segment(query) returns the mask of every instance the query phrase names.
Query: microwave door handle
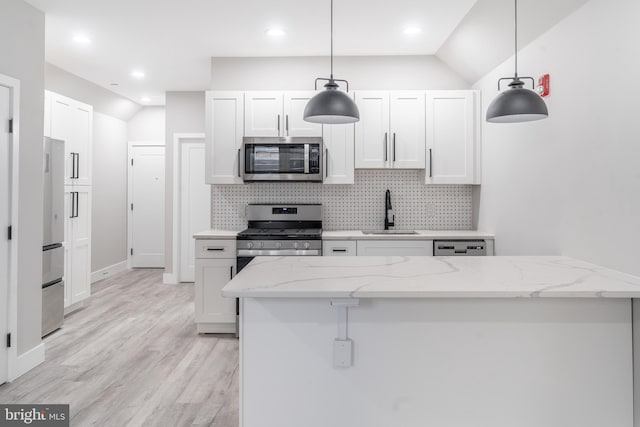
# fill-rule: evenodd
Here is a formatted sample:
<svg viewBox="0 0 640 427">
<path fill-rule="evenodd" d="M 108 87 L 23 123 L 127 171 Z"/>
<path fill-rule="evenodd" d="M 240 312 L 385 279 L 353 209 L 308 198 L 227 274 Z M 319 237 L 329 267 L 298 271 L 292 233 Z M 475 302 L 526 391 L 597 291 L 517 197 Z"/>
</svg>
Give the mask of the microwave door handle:
<svg viewBox="0 0 640 427">
<path fill-rule="evenodd" d="M 309 174 L 310 168 L 309 161 L 310 163 L 309 148 L 309 144 L 307 143 L 308 144 L 304 144 L 304 172 L 305 174 Z"/>
</svg>

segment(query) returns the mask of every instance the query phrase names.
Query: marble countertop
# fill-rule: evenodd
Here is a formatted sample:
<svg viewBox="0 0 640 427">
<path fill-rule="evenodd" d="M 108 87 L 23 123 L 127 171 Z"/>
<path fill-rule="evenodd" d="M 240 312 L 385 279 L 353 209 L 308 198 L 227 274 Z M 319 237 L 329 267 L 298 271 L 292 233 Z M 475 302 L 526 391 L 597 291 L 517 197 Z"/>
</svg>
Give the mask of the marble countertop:
<svg viewBox="0 0 640 427">
<path fill-rule="evenodd" d="M 471 230 L 416 230 L 418 234 L 363 234 L 361 230 L 348 230 L 344 231 L 323 231 L 322 240 L 422 240 L 445 239 L 494 239 L 495 235 L 491 233 Z"/>
<path fill-rule="evenodd" d="M 219 230 L 211 229 L 196 233 L 192 236 L 196 239 L 235 239 L 239 231 L 223 230 Z"/>
<path fill-rule="evenodd" d="M 545 297 L 562 298 L 640 298 L 640 278 L 568 257 L 553 256 L 539 257 L 532 256 L 510 257 L 489 257 L 257 257 L 222 289 L 223 295 L 229 297 L 282 298 L 525 298 Z"/>
</svg>

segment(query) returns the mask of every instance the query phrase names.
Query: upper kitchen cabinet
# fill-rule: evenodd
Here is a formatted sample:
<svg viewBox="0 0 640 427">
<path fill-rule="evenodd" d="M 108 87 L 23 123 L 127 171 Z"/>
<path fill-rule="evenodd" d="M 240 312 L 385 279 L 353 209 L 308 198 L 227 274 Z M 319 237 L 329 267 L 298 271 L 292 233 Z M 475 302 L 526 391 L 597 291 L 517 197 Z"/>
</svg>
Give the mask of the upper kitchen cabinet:
<svg viewBox="0 0 640 427">
<path fill-rule="evenodd" d="M 322 125 L 322 130 L 323 142 L 325 151 L 324 156 L 324 184 L 354 184 L 354 140 L 355 132 L 353 123 L 349 124 L 338 124 Z"/>
<path fill-rule="evenodd" d="M 206 184 L 242 184 L 243 182 L 240 168 L 241 164 L 240 159 L 243 134 L 244 114 L 244 92 L 217 91 L 207 91 L 206 96 L 206 167 Z"/>
<path fill-rule="evenodd" d="M 480 162 L 481 150 L 479 110 L 479 93 L 475 91 L 429 91 L 426 96 L 427 102 L 427 159 L 426 184 L 480 184 Z"/>
<path fill-rule="evenodd" d="M 245 92 L 245 113 L 244 136 L 251 137 L 309 137 L 322 136 L 322 128 L 319 124 L 304 122 L 303 117 L 304 110 L 308 101 L 315 95 L 315 91 L 303 91 L 281 92 L 259 91 L 257 92 Z"/>
<path fill-rule="evenodd" d="M 421 91 L 408 91 L 380 92 L 366 91 L 356 93 L 356 103 L 360 111 L 360 120 L 355 125 L 355 168 L 364 169 L 379 169 L 383 168 L 406 169 L 425 169 L 425 93 Z"/>
<path fill-rule="evenodd" d="M 92 126 L 93 110 L 91 106 L 55 93 L 45 91 L 45 119 L 44 134 L 53 138 L 65 141 L 65 152 L 66 156 L 65 167 L 65 185 L 91 185 Z"/>
</svg>

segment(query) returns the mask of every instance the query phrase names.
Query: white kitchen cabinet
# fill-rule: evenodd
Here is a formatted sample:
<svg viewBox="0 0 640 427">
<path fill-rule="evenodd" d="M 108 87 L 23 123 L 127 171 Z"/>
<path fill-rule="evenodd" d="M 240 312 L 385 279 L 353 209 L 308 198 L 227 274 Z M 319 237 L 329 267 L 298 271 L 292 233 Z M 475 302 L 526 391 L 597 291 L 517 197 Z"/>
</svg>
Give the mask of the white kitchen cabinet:
<svg viewBox="0 0 640 427">
<path fill-rule="evenodd" d="M 360 120 L 355 125 L 355 167 L 361 169 L 380 169 L 384 168 L 403 169 L 421 169 L 425 167 L 425 95 L 423 91 L 396 91 L 392 92 L 370 91 L 356 92 L 355 97 L 360 113 Z"/>
<path fill-rule="evenodd" d="M 45 90 L 44 97 L 44 126 L 43 133 L 45 137 L 51 137 L 51 99 L 52 97 L 51 92 Z"/>
<path fill-rule="evenodd" d="M 323 243 L 323 256 L 357 256 L 357 242 L 352 240 L 350 241 L 340 241 L 325 240 Z"/>
<path fill-rule="evenodd" d="M 479 93 L 475 91 L 429 91 L 426 96 L 427 130 L 426 139 L 427 153 L 426 184 L 480 184 L 480 169 L 481 151 L 479 105 Z"/>
<path fill-rule="evenodd" d="M 196 240 L 195 281 L 194 297 L 195 307 L 195 319 L 198 333 L 236 333 L 236 302 L 234 298 L 226 298 L 222 296 L 221 289 L 236 275 L 236 262 L 235 239 L 200 239 Z"/>
<path fill-rule="evenodd" d="M 45 115 L 45 135 L 47 131 L 52 138 L 65 141 L 65 152 L 66 156 L 65 169 L 65 185 L 91 185 L 92 153 L 92 129 L 93 107 L 72 99 L 49 91 L 45 98 L 45 110 L 50 109 Z"/>
<path fill-rule="evenodd" d="M 64 275 L 65 283 L 65 309 L 74 306 L 88 298 L 91 293 L 91 186 L 65 186 L 65 214 L 66 218 L 65 227 L 65 271 Z"/>
<path fill-rule="evenodd" d="M 325 184 L 354 184 L 354 140 L 355 132 L 354 124 L 332 124 L 330 125 L 322 125 L 322 133 L 325 152 L 324 153 L 324 170 L 325 176 L 323 182 Z"/>
<path fill-rule="evenodd" d="M 240 162 L 244 121 L 244 92 L 219 91 L 207 91 L 206 96 L 206 136 L 205 153 L 206 184 L 243 184 L 242 175 L 240 168 Z"/>
<path fill-rule="evenodd" d="M 357 256 L 433 256 L 433 240 L 357 240 Z"/>
<path fill-rule="evenodd" d="M 320 124 L 305 122 L 302 116 L 307 103 L 317 92 L 311 91 L 291 91 L 285 92 L 263 91 L 245 92 L 245 115 L 244 136 L 251 137 L 309 137 L 322 136 L 322 128 Z"/>
<path fill-rule="evenodd" d="M 284 133 L 280 136 L 303 137 L 318 137 L 323 136 L 323 127 L 321 124 L 304 121 L 304 111 L 309 100 L 318 93 L 314 91 L 291 91 L 283 93 Z"/>
</svg>

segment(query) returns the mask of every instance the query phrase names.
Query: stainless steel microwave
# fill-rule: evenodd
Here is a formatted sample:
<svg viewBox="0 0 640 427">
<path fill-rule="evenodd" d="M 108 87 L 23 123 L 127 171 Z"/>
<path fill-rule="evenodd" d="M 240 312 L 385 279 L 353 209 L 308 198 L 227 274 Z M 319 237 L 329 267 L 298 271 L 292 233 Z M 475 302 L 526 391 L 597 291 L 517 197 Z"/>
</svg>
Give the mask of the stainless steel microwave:
<svg viewBox="0 0 640 427">
<path fill-rule="evenodd" d="M 295 181 L 322 182 L 323 174 L 323 164 L 322 160 L 323 144 L 321 137 L 244 137 L 243 142 L 240 166 L 243 174 L 243 178 L 245 182 L 266 181 Z"/>
</svg>

